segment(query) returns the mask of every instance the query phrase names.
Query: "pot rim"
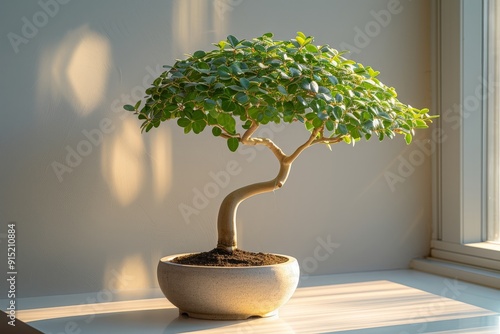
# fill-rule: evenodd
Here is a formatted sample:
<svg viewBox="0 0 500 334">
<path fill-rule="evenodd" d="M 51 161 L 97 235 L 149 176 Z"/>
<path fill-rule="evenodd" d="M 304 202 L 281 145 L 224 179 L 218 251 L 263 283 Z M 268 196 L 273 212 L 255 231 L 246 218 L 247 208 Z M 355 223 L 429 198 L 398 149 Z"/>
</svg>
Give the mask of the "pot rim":
<svg viewBox="0 0 500 334">
<path fill-rule="evenodd" d="M 200 253 L 201 252 L 192 252 L 188 253 L 184 253 L 169 255 L 162 257 L 159 262 L 162 263 L 174 266 L 183 267 L 203 268 L 210 269 L 221 268 L 219 269 L 238 270 L 242 270 L 256 268 L 265 268 L 290 265 L 295 262 L 298 262 L 296 258 L 291 256 L 277 253 L 268 253 L 275 255 L 284 257 L 288 259 L 287 261 L 280 263 L 268 265 L 256 266 L 238 266 L 234 267 L 228 266 L 214 266 L 192 265 L 182 264 L 171 262 L 171 260 L 177 257 L 182 256 Z"/>
</svg>

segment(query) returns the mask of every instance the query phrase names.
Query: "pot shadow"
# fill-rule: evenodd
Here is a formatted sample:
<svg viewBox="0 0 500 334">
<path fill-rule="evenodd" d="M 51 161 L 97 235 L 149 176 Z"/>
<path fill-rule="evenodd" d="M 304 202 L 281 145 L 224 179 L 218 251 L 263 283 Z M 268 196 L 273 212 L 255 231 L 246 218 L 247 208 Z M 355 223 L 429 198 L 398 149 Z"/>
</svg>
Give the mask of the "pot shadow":
<svg viewBox="0 0 500 334">
<path fill-rule="evenodd" d="M 199 332 L 232 334 L 267 333 L 295 333 L 292 327 L 282 319 L 277 316 L 265 318 L 250 318 L 246 320 L 205 320 L 192 318 L 180 314 L 177 308 L 165 308 L 106 313 L 99 313 L 91 315 L 65 317 L 61 318 L 33 321 L 28 324 L 45 333 L 59 333 L 67 331 L 68 325 L 83 333 L 115 333 L 126 334 L 149 333 L 161 333 L 170 334 Z"/>
<path fill-rule="evenodd" d="M 74 316 L 51 319 L 40 320 L 29 322 L 30 325 L 44 333 L 67 333 L 69 328 L 73 328 L 73 333 L 115 333 L 126 334 L 149 333 L 162 333 L 166 325 L 174 319 L 178 317 L 178 309 L 174 308 L 163 308 L 161 309 L 155 309 L 93 314 L 92 315 Z"/>
<path fill-rule="evenodd" d="M 191 318 L 183 314 L 172 320 L 165 329 L 163 334 L 186 333 L 202 331 L 208 331 L 211 333 L 233 333 L 237 334 L 252 333 L 295 333 L 292 327 L 278 316 L 274 316 L 265 318 L 256 317 L 252 317 L 245 320 L 207 320 Z"/>
</svg>

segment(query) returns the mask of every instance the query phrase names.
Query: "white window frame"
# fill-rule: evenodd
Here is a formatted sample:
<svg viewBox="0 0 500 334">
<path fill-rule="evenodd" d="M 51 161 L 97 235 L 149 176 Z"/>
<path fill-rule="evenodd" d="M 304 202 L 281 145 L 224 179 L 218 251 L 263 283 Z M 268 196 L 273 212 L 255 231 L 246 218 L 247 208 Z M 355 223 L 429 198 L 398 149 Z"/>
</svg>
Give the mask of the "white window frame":
<svg viewBox="0 0 500 334">
<path fill-rule="evenodd" d="M 487 206 L 488 210 L 487 215 L 488 230 L 487 237 L 500 245 L 500 169 L 499 171 L 500 162 L 500 83 L 500 3 L 489 0 L 491 5 L 490 8 L 490 20 L 489 24 L 490 30 L 494 30 L 497 34 L 492 34 L 489 38 L 489 44 L 491 48 L 489 53 L 490 71 L 489 69 L 490 78 L 489 83 L 495 93 L 489 100 L 489 104 L 488 108 L 489 114 L 487 120 L 488 131 L 486 139 L 487 145 L 488 167 L 488 187 L 487 192 L 488 199 Z"/>
<path fill-rule="evenodd" d="M 438 0 L 433 3 L 433 71 L 434 75 L 432 89 L 434 96 L 433 108 L 440 116 L 434 124 L 439 134 L 433 164 L 433 184 L 434 206 L 433 229 L 430 256 L 427 260 L 416 260 L 411 263 L 413 268 L 432 272 L 500 288 L 500 245 L 486 242 L 487 210 L 487 164 L 488 148 L 487 131 L 488 103 L 493 79 L 488 77 L 487 67 L 488 61 L 488 0 Z"/>
</svg>

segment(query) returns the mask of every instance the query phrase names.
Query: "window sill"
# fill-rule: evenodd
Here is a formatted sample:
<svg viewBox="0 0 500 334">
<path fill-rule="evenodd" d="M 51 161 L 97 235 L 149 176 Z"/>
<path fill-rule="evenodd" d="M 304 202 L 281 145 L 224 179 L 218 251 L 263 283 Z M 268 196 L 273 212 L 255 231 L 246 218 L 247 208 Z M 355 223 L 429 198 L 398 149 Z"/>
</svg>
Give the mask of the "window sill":
<svg viewBox="0 0 500 334">
<path fill-rule="evenodd" d="M 433 258 L 478 267 L 500 272 L 500 246 L 492 243 L 478 243 L 462 244 L 433 240 L 431 243 L 431 252 L 430 257 Z"/>
<path fill-rule="evenodd" d="M 500 271 L 488 269 L 476 266 L 453 261 L 449 261 L 437 258 L 430 258 L 417 259 L 411 260 L 410 267 L 413 269 L 437 275 L 453 278 L 493 288 L 500 289 Z"/>
</svg>

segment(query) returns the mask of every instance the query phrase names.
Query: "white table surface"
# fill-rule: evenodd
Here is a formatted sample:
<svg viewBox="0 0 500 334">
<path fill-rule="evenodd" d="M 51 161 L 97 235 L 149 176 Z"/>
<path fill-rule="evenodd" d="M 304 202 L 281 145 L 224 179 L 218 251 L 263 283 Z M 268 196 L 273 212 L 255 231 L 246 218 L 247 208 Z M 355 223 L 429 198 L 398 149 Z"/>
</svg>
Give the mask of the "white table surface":
<svg viewBox="0 0 500 334">
<path fill-rule="evenodd" d="M 115 298 L 112 302 L 91 303 L 96 294 L 30 298 L 18 301 L 22 309 L 18 311 L 18 318 L 45 333 L 53 334 L 118 333 L 122 334 L 133 333 L 256 333 L 452 333 L 500 333 L 500 291 L 451 279 L 410 270 L 394 270 L 309 277 L 302 279 L 297 290 L 289 302 L 279 310 L 279 316 L 268 318 L 254 318 L 243 321 L 212 321 L 192 319 L 179 315 L 177 309 L 164 298 L 159 290 L 136 292 L 133 299 Z"/>
</svg>

